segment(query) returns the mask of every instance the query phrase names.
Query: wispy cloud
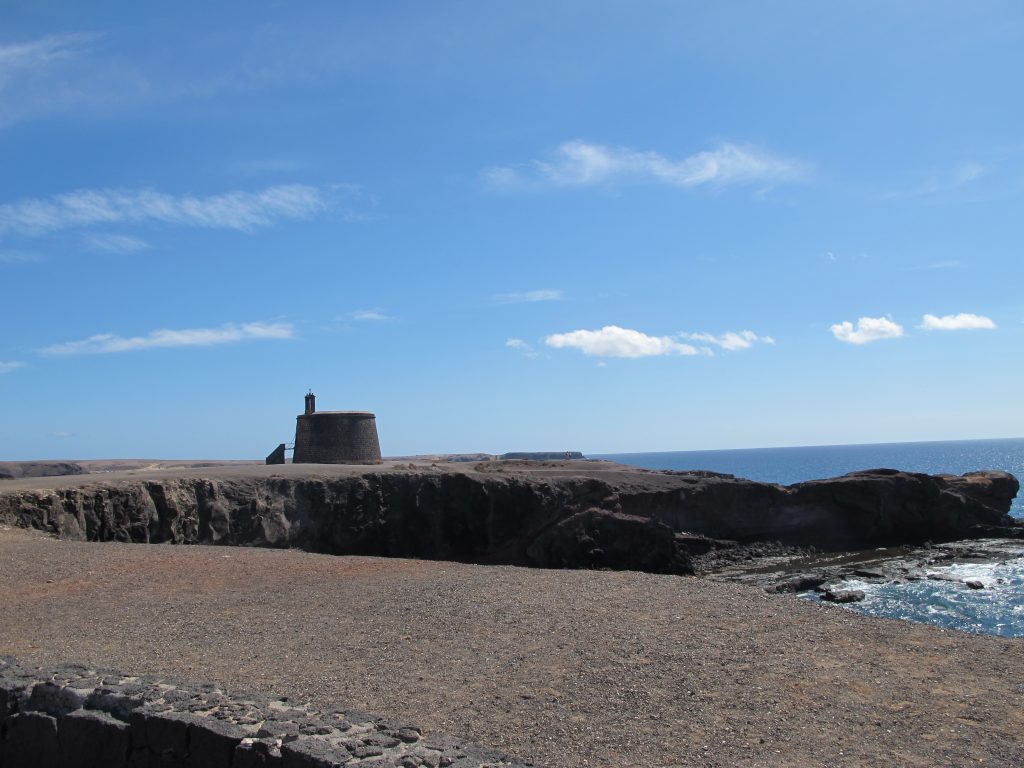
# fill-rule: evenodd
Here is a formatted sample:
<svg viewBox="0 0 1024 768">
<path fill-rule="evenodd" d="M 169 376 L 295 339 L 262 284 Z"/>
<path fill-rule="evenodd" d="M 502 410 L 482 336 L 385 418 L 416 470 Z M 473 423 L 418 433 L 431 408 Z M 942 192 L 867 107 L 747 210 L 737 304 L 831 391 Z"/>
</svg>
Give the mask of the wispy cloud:
<svg viewBox="0 0 1024 768">
<path fill-rule="evenodd" d="M 220 195 L 203 197 L 170 195 L 153 190 L 83 189 L 45 199 L 27 199 L 0 205 L 0 234 L 40 235 L 61 230 L 122 223 L 157 223 L 184 226 L 241 230 L 246 231 L 271 225 L 280 220 L 308 218 L 329 208 L 333 202 L 331 190 L 302 184 L 271 186 L 259 192 L 235 191 Z"/>
<path fill-rule="evenodd" d="M 493 297 L 496 302 L 505 304 L 518 303 L 529 303 L 561 300 L 564 296 L 563 290 L 547 289 L 539 289 L 522 292 L 497 294 Z"/>
<path fill-rule="evenodd" d="M 352 311 L 349 315 L 353 320 L 362 321 L 386 321 L 394 319 L 392 316 L 388 315 L 379 309 L 360 309 Z"/>
<path fill-rule="evenodd" d="M 925 314 L 919 327 L 924 330 L 931 331 L 939 330 L 943 331 L 964 330 L 993 329 L 997 327 L 994 321 L 988 317 L 969 313 L 960 313 L 955 315 L 937 316 L 930 314 Z"/>
<path fill-rule="evenodd" d="M 505 343 L 506 347 L 517 351 L 521 353 L 526 357 L 535 358 L 539 356 L 539 354 L 527 341 L 517 338 L 508 338 Z"/>
<path fill-rule="evenodd" d="M 879 340 L 897 338 L 904 336 L 904 330 L 902 326 L 886 317 L 873 318 L 869 317 L 862 317 L 857 320 L 856 329 L 851 321 L 845 321 L 831 326 L 831 331 L 835 338 L 841 341 L 859 345 Z"/>
<path fill-rule="evenodd" d="M 736 351 L 749 348 L 758 342 L 771 345 L 775 344 L 775 338 L 768 336 L 760 336 L 749 329 L 738 332 L 726 332 L 720 335 L 716 335 L 704 332 L 700 333 L 680 333 L 681 337 L 694 341 L 699 341 L 715 345 L 729 351 Z"/>
<path fill-rule="evenodd" d="M 86 51 L 89 44 L 96 39 L 96 35 L 84 33 L 52 34 L 32 41 L 0 45 L 0 93 L 13 77 L 23 73 L 37 74 L 42 70 L 58 62 L 65 62 L 75 58 Z"/>
<path fill-rule="evenodd" d="M 912 270 L 918 271 L 923 270 L 934 270 L 955 269 L 962 266 L 961 262 L 956 260 L 939 260 L 941 261 L 932 262 L 919 265 L 909 268 Z"/>
<path fill-rule="evenodd" d="M 55 344 L 40 350 L 42 354 L 51 356 L 126 352 L 157 348 L 163 348 L 218 345 L 253 340 L 272 340 L 291 339 L 294 335 L 293 325 L 286 323 L 256 323 L 229 324 L 215 328 L 204 328 L 173 330 L 168 329 L 156 330 L 144 336 L 124 337 L 113 334 L 98 334 L 83 340 Z"/>
<path fill-rule="evenodd" d="M 0 362 L 0 374 L 6 374 L 20 368 L 25 367 L 25 363 L 16 361 L 9 362 Z"/>
<path fill-rule="evenodd" d="M 578 349 L 588 356 L 624 358 L 634 358 L 669 355 L 696 355 L 702 353 L 697 348 L 669 336 L 652 336 L 636 330 L 610 325 L 597 330 L 580 330 L 550 335 L 545 338 L 545 343 L 552 348 L 573 348 Z"/>
<path fill-rule="evenodd" d="M 77 436 L 76 433 L 71 432 L 67 431 L 57 431 L 52 433 L 52 436 L 63 439 L 72 438 Z"/>
<path fill-rule="evenodd" d="M 77 107 L 95 111 L 120 102 L 130 95 L 134 96 L 148 92 L 148 83 L 134 68 L 123 61 L 99 59 L 93 55 L 99 46 L 101 35 L 83 32 L 47 35 L 36 39 L 0 45 L 0 127 L 11 125 L 23 120 Z"/>
<path fill-rule="evenodd" d="M 84 241 L 87 247 L 92 250 L 117 254 L 128 254 L 138 252 L 150 248 L 149 244 L 143 239 L 129 235 L 96 233 L 88 235 Z"/>
<path fill-rule="evenodd" d="M 968 186 L 989 173 L 990 167 L 974 162 L 968 162 L 961 164 L 952 170 L 945 173 L 935 175 L 918 185 L 903 189 L 890 190 L 879 195 L 880 200 L 892 200 L 934 196 L 952 192 Z"/>
<path fill-rule="evenodd" d="M 41 261 L 41 258 L 38 254 L 16 250 L 0 250 L 0 264 L 7 264 L 30 263 Z"/>
<path fill-rule="evenodd" d="M 483 175 L 484 181 L 493 188 L 508 189 L 542 186 L 594 186 L 628 181 L 661 183 L 677 187 L 744 185 L 758 185 L 766 187 L 799 180 L 806 176 L 807 170 L 800 162 L 780 157 L 751 146 L 725 143 L 679 160 L 672 160 L 656 152 L 601 145 L 578 140 L 562 143 L 548 160 L 536 160 L 520 167 L 506 166 L 487 169 Z"/>
</svg>

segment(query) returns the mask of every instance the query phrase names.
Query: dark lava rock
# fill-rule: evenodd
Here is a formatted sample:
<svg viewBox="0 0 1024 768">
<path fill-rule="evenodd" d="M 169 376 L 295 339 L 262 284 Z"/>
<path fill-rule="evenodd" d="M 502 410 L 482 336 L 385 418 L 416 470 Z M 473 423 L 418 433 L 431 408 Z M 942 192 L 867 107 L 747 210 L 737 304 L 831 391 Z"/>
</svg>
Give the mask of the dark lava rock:
<svg viewBox="0 0 1024 768">
<path fill-rule="evenodd" d="M 673 531 L 666 524 L 654 519 L 594 508 L 590 508 L 559 522 L 540 535 L 527 549 L 527 554 L 537 565 L 560 568 L 629 569 L 660 573 L 693 573 L 692 568 L 685 554 L 677 550 Z"/>
<path fill-rule="evenodd" d="M 980 590 L 985 588 L 984 584 L 981 580 L 973 579 L 968 579 L 964 581 L 966 586 L 973 590 Z"/>
<path fill-rule="evenodd" d="M 691 573 L 694 557 L 722 560 L 768 556 L 782 548 L 810 548 L 832 552 L 973 538 L 992 530 L 1024 530 L 1008 513 L 1019 482 L 1005 472 L 975 472 L 959 477 L 875 469 L 786 487 L 707 472 L 652 472 L 604 462 L 533 462 L 491 461 L 434 469 L 409 465 L 346 473 L 277 474 L 272 466 L 263 474 L 246 473 L 117 480 L 84 479 L 80 485 L 49 490 L 0 490 L 0 523 L 37 528 L 71 539 L 272 546 L 343 555 L 371 555 L 549 567 L 635 569 L 663 573 Z"/>
<path fill-rule="evenodd" d="M 835 603 L 847 603 L 860 602 L 864 600 L 866 596 L 864 591 L 860 590 L 826 590 L 821 597 L 822 600 Z"/>
</svg>

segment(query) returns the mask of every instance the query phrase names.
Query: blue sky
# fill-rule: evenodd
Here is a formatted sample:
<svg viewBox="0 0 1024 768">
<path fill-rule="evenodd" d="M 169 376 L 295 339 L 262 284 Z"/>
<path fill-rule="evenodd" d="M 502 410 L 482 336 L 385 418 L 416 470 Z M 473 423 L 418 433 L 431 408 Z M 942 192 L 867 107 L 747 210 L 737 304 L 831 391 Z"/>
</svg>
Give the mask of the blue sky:
<svg viewBox="0 0 1024 768">
<path fill-rule="evenodd" d="M 5 1 L 0 19 L 0 458 L 251 458 L 291 439 L 307 386 L 316 391 L 320 408 L 374 410 L 385 454 L 525 450 L 642 451 L 1024 436 L 1020 389 L 1024 371 L 1024 99 L 1024 6 L 1017 2 L 692 2 L 77 3 Z"/>
</svg>

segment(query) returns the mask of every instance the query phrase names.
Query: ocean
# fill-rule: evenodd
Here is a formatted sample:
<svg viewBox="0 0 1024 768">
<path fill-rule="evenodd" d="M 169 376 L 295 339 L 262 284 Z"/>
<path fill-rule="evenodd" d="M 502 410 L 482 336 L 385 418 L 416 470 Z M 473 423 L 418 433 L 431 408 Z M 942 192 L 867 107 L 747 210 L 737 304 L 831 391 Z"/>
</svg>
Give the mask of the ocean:
<svg viewBox="0 0 1024 768">
<path fill-rule="evenodd" d="M 883 467 L 916 472 L 960 474 L 981 469 L 1006 470 L 1024 481 L 1024 438 L 1007 439 L 751 449 L 589 455 L 598 458 L 651 469 L 700 469 L 722 472 L 759 481 L 786 484 L 837 476 L 853 471 Z M 932 570 L 960 579 L 977 578 L 985 584 L 984 590 L 972 590 L 960 583 L 932 580 L 907 584 L 873 584 L 848 581 L 843 588 L 862 589 L 866 595 L 865 601 L 843 606 L 866 614 L 931 623 L 941 627 L 1011 637 L 1024 637 L 1024 556 L 992 564 L 967 564 L 937 567 Z M 1024 494 L 1018 494 L 1009 513 L 1024 519 Z"/>
</svg>

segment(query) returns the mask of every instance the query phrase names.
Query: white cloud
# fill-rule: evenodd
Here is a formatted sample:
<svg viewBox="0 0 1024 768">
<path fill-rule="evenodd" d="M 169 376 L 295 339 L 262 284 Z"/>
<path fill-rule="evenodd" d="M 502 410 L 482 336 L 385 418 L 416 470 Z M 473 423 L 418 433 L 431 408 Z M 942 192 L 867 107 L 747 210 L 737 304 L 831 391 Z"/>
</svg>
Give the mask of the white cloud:
<svg viewBox="0 0 1024 768">
<path fill-rule="evenodd" d="M 394 319 L 379 309 L 362 309 L 360 310 L 355 310 L 350 313 L 351 318 L 358 321 L 384 321 Z"/>
<path fill-rule="evenodd" d="M 96 233 L 85 237 L 86 246 L 93 250 L 117 254 L 129 254 L 150 248 L 149 244 L 143 239 L 129 235 Z"/>
<path fill-rule="evenodd" d="M 539 357 L 539 353 L 527 342 L 521 339 L 515 338 L 508 338 L 505 343 L 506 347 L 520 352 L 525 356 L 531 358 L 535 358 Z"/>
<path fill-rule="evenodd" d="M 588 356 L 630 358 L 667 355 L 694 355 L 702 353 L 696 348 L 667 336 L 658 337 L 645 334 L 639 331 L 612 325 L 596 330 L 580 330 L 546 336 L 545 343 L 552 348 L 576 348 Z"/>
<path fill-rule="evenodd" d="M 51 355 L 98 354 L 134 351 L 143 349 L 217 345 L 252 340 L 273 340 L 294 338 L 293 325 L 286 323 L 266 323 L 256 322 L 237 325 L 229 324 L 216 328 L 207 328 L 172 330 L 168 329 L 156 330 L 144 336 L 123 337 L 112 334 L 97 334 L 86 339 L 52 345 L 41 350 L 42 354 Z"/>
<path fill-rule="evenodd" d="M 862 344 L 883 339 L 898 338 L 904 335 L 904 330 L 902 326 L 885 317 L 874 318 L 866 317 L 858 318 L 856 330 L 851 322 L 845 321 L 831 326 L 831 331 L 837 340 L 854 344 Z"/>
<path fill-rule="evenodd" d="M 991 168 L 982 164 L 974 162 L 966 162 L 944 173 L 932 176 L 923 183 L 911 188 L 892 190 L 882 194 L 878 197 L 883 200 L 894 200 L 941 195 L 952 192 L 971 184 L 989 173 Z"/>
<path fill-rule="evenodd" d="M 681 333 L 680 336 L 695 341 L 701 341 L 715 345 L 730 351 L 735 351 L 751 347 L 754 343 L 759 342 L 771 345 L 775 344 L 775 338 L 768 336 L 761 336 L 749 330 L 744 330 L 739 332 L 728 332 L 717 336 L 706 332 L 698 333 Z"/>
<path fill-rule="evenodd" d="M 52 433 L 52 437 L 63 438 L 72 438 L 77 436 L 76 434 L 71 432 L 65 431 L 57 431 Z"/>
<path fill-rule="evenodd" d="M 0 374 L 4 374 L 9 373 L 17 369 L 24 367 L 26 365 L 22 362 L 12 361 L 10 362 L 0 362 Z"/>
<path fill-rule="evenodd" d="M 14 77 L 22 73 L 35 73 L 57 62 L 67 61 L 76 57 L 83 52 L 85 45 L 95 39 L 94 35 L 79 33 L 48 35 L 37 40 L 0 46 L 0 91 Z"/>
<path fill-rule="evenodd" d="M 550 161 L 533 161 L 527 170 L 505 167 L 491 168 L 484 172 L 484 180 L 494 188 L 513 188 L 541 184 L 559 186 L 590 186 L 629 180 L 658 182 L 678 187 L 691 187 L 705 184 L 724 185 L 771 185 L 801 179 L 806 173 L 802 165 L 794 161 L 778 157 L 753 147 L 725 143 L 674 162 L 656 152 L 642 152 L 627 148 L 617 148 L 575 140 L 561 144 Z"/>
<path fill-rule="evenodd" d="M 922 323 L 917 327 L 927 331 L 940 330 L 948 331 L 960 330 L 995 329 L 997 326 L 993 320 L 985 316 L 967 313 L 954 314 L 940 317 L 930 314 L 925 314 L 922 319 Z"/>
<path fill-rule="evenodd" d="M 12 203 L 0 204 L 0 234 L 11 232 L 26 235 L 38 235 L 60 230 L 118 223 L 137 223 L 150 222 L 193 227 L 230 229 L 246 231 L 263 226 L 269 226 L 279 220 L 307 218 L 328 208 L 331 203 L 330 195 L 320 188 L 299 184 L 271 186 L 256 193 L 237 191 L 209 197 L 175 196 L 151 190 L 83 189 L 45 199 L 25 199 Z"/>
<path fill-rule="evenodd" d="M 529 303 L 562 300 L 564 291 L 552 289 L 540 289 L 523 292 L 497 294 L 493 299 L 500 303 Z"/>
<path fill-rule="evenodd" d="M 103 58 L 94 56 L 102 35 L 81 32 L 48 35 L 37 39 L 0 45 L 0 127 L 71 108 L 81 108 L 97 113 L 120 103 L 129 97 L 149 93 L 149 85 L 132 64 L 111 55 L 108 50 Z"/>
</svg>

